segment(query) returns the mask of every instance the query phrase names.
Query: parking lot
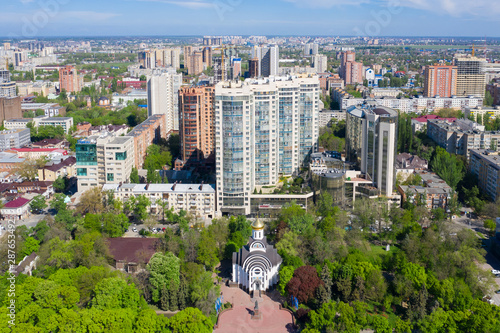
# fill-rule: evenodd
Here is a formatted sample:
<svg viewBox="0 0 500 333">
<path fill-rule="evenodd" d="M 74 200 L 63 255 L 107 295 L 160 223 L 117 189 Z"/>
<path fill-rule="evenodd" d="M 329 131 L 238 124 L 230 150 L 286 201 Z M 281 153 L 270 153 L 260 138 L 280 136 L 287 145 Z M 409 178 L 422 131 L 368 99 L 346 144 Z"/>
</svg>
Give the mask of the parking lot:
<svg viewBox="0 0 500 333">
<path fill-rule="evenodd" d="M 143 237 L 138 233 L 143 229 L 148 229 L 146 226 L 133 224 L 128 229 L 123 236 L 124 237 Z M 159 227 L 160 231 L 152 232 L 152 234 L 161 234 L 168 228 L 176 228 L 176 226 L 172 225 L 166 225 L 158 224 L 151 227 L 157 230 Z"/>
</svg>

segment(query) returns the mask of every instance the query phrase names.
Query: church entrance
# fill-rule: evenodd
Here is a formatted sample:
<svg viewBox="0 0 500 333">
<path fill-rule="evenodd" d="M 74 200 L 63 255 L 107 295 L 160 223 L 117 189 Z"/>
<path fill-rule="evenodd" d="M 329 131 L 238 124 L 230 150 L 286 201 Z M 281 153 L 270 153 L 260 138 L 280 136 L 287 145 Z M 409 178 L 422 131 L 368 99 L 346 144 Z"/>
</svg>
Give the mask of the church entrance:
<svg viewBox="0 0 500 333">
<path fill-rule="evenodd" d="M 253 282 L 252 298 L 261 297 L 261 293 L 262 287 L 261 289 L 262 284 L 260 280 L 260 278 L 256 277 Z"/>
</svg>

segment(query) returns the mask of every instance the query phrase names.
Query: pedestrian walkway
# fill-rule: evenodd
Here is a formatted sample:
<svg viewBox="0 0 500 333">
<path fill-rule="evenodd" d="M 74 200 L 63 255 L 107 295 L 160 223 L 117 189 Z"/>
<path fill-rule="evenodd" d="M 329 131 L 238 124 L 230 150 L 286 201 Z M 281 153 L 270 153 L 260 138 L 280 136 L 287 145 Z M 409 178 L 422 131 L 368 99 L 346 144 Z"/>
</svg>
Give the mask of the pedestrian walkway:
<svg viewBox="0 0 500 333">
<path fill-rule="evenodd" d="M 230 288 L 223 285 L 222 290 L 224 298 L 224 302 L 229 302 L 233 304 L 233 309 L 225 312 L 220 316 L 218 328 L 214 330 L 214 333 L 288 333 L 295 332 L 292 319 L 292 314 L 287 311 L 279 309 L 279 303 L 274 301 L 267 295 L 262 295 L 262 300 L 259 304 L 259 309 L 262 314 L 262 319 L 258 320 L 252 320 L 251 315 L 255 305 L 252 301 L 249 294 L 238 288 Z"/>
</svg>

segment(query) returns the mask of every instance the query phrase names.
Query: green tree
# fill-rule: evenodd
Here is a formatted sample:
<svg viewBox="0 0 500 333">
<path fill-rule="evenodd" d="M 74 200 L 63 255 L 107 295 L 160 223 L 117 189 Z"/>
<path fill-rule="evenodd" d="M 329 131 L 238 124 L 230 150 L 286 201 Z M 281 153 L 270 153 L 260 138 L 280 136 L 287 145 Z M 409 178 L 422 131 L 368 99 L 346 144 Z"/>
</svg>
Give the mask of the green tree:
<svg viewBox="0 0 500 333">
<path fill-rule="evenodd" d="M 291 266 L 281 266 L 280 270 L 279 271 L 279 276 L 278 289 L 281 295 L 284 296 L 286 295 L 286 286 L 291 279 L 293 278 L 293 274 L 295 270 L 295 268 Z"/>
<path fill-rule="evenodd" d="M 487 229 L 490 234 L 490 235 L 494 235 L 496 229 L 496 225 L 495 221 L 489 219 L 485 219 L 487 220 L 484 220 L 484 228 Z"/>
<path fill-rule="evenodd" d="M 67 205 L 65 202 L 66 196 L 63 194 L 62 194 L 59 193 L 54 195 L 50 203 L 50 207 L 53 209 L 55 209 L 59 214 L 59 212 L 67 209 Z"/>
<path fill-rule="evenodd" d="M 149 280 L 152 287 L 152 298 L 155 303 L 159 302 L 160 298 L 160 291 L 164 289 L 168 291 L 172 283 L 176 292 L 180 282 L 179 272 L 180 274 L 180 259 L 176 257 L 173 253 L 167 252 L 166 254 L 156 253 L 152 256 L 147 266 L 147 270 L 150 272 L 150 276 Z"/>
<path fill-rule="evenodd" d="M 54 189 L 58 192 L 62 192 L 66 189 L 67 179 L 64 177 L 59 176 L 53 183 L 53 185 Z"/>
<path fill-rule="evenodd" d="M 97 284 L 94 291 L 95 295 L 92 301 L 92 308 L 100 310 L 111 309 L 128 308 L 136 310 L 140 307 L 140 295 L 134 284 L 129 285 L 127 282 L 120 278 L 106 278 Z"/>
<path fill-rule="evenodd" d="M 432 170 L 436 172 L 450 187 L 455 190 L 458 184 L 463 178 L 465 174 L 465 168 L 463 162 L 455 155 L 451 155 L 444 149 L 437 146 L 435 155 L 431 162 Z"/>
<path fill-rule="evenodd" d="M 199 309 L 195 308 L 187 308 L 179 312 L 168 320 L 167 328 L 176 333 L 190 333 L 194 332 L 201 333 L 211 333 L 213 329 L 212 323 Z"/>
<path fill-rule="evenodd" d="M 216 241 L 211 233 L 207 230 L 203 230 L 201 233 L 200 241 L 198 245 L 198 252 L 197 261 L 205 266 L 206 268 L 210 270 L 214 269 L 219 262 L 218 255 L 218 249 Z"/>
<path fill-rule="evenodd" d="M 37 195 L 31 200 L 30 205 L 31 211 L 35 213 L 39 212 L 46 208 L 47 208 L 46 200 L 44 196 L 40 195 Z"/>
<path fill-rule="evenodd" d="M 139 184 L 140 182 L 138 171 L 135 167 L 132 167 L 131 173 L 130 176 L 130 183 L 135 184 Z"/>
<path fill-rule="evenodd" d="M 392 333 L 392 329 L 390 326 L 388 319 L 382 316 L 375 316 L 373 319 L 372 327 L 375 331 L 375 333 Z"/>
</svg>

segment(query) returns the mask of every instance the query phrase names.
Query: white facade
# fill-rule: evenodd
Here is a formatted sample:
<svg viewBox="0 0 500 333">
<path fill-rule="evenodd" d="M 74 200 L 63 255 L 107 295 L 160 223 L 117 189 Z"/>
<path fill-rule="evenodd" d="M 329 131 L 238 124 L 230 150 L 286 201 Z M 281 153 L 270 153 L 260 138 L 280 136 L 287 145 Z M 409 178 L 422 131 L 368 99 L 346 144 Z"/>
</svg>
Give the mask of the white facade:
<svg viewBox="0 0 500 333">
<path fill-rule="evenodd" d="M 170 72 L 154 72 L 152 76 L 149 78 L 147 86 L 148 108 L 148 116 L 151 116 L 155 114 L 166 114 L 166 125 L 165 123 L 166 132 L 168 133 L 174 130 L 179 130 L 178 94 L 179 89 L 182 83 L 182 74 L 173 74 Z"/>
<path fill-rule="evenodd" d="M 323 73 L 327 71 L 328 70 L 328 66 L 327 65 L 328 59 L 326 55 L 325 55 L 318 54 L 313 57 L 313 65 L 316 72 L 317 73 Z"/>
<path fill-rule="evenodd" d="M 178 213 L 183 210 L 195 217 L 210 219 L 216 217 L 215 204 L 215 189 L 211 185 L 205 184 L 111 184 L 107 184 L 103 186 L 103 191 L 113 190 L 115 198 L 119 199 L 123 202 L 127 201 L 130 197 L 135 196 L 144 195 L 150 200 L 151 204 L 148 208 L 150 213 L 155 214 L 161 213 L 161 206 L 157 203 L 160 200 L 166 203 L 165 209 Z"/>
<path fill-rule="evenodd" d="M 40 116 L 38 117 L 33 118 L 33 123 L 34 127 L 45 126 L 55 126 L 53 127 L 61 126 L 64 130 L 67 135 L 73 126 L 74 125 L 72 117 L 54 117 Z"/>
<path fill-rule="evenodd" d="M 366 69 L 364 74 L 365 78 L 368 82 L 369 84 L 374 82 L 375 80 L 375 73 L 373 69 L 371 68 L 367 68 L 369 69 Z"/>
<path fill-rule="evenodd" d="M 265 77 L 274 76 L 279 74 L 279 47 L 276 45 L 272 46 L 267 46 L 263 47 L 255 46 L 252 50 L 252 58 L 258 58 L 258 67 L 259 71 L 258 76 L 261 77 Z"/>
<path fill-rule="evenodd" d="M 107 183 L 116 184 L 128 182 L 132 168 L 135 162 L 134 147 L 134 137 L 122 136 L 117 137 L 111 136 L 100 137 L 96 136 L 92 136 L 84 140 L 78 140 L 76 147 L 76 153 L 77 163 L 76 163 L 78 183 L 78 191 L 82 192 L 93 187 L 103 185 Z"/>
<path fill-rule="evenodd" d="M 264 235 L 264 225 L 259 221 L 252 223 L 252 236 L 249 241 L 249 243 L 238 251 L 233 253 L 232 263 L 232 282 L 237 284 L 250 292 L 256 290 L 265 291 L 277 283 L 279 279 L 278 271 L 282 261 L 275 248 L 267 243 L 267 239 Z"/>
<path fill-rule="evenodd" d="M 267 80 L 247 80 L 243 82 L 220 82 L 215 89 L 215 122 L 217 187 L 219 211 L 222 206 L 237 210 L 240 214 L 250 214 L 250 195 L 256 186 L 275 185 L 281 175 L 291 175 L 297 172 L 307 156 L 317 149 L 318 130 L 319 97 L 320 87 L 318 77 L 298 78 L 290 77 L 288 78 L 271 78 Z"/>
</svg>

